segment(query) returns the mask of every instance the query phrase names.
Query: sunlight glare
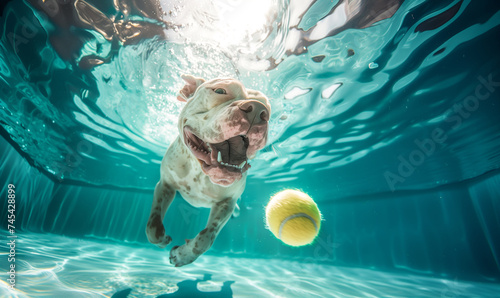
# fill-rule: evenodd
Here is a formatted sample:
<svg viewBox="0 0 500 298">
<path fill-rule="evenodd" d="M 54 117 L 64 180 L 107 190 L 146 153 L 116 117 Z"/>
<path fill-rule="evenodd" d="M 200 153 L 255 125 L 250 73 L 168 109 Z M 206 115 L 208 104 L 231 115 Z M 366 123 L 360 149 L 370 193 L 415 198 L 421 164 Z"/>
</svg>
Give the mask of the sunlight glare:
<svg viewBox="0 0 500 298">
<path fill-rule="evenodd" d="M 266 37 L 266 27 L 272 18 L 272 8 L 276 9 L 274 1 L 264 0 L 243 1 L 241 0 L 219 0 L 214 3 L 217 11 L 217 19 L 213 24 L 217 31 L 216 40 L 223 46 L 233 46 L 249 44 L 260 41 Z"/>
</svg>

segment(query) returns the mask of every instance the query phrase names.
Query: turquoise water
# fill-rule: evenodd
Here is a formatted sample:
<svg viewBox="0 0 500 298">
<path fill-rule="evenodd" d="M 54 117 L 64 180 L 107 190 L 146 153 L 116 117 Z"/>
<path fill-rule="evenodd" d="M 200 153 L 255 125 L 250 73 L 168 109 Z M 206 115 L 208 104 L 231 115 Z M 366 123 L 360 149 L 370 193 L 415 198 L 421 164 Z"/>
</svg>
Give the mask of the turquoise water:
<svg viewBox="0 0 500 298">
<path fill-rule="evenodd" d="M 196 297 L 198 288 L 216 297 L 274 296 L 359 297 L 494 297 L 500 289 L 500 119 L 500 5 L 494 1 L 300 1 L 296 0 L 246 1 L 95 1 L 2 1 L 0 25 L 0 110 L 2 198 L 6 197 L 9 182 L 17 187 L 16 216 L 18 291 L 7 291 L 7 276 L 0 284 L 1 295 L 17 297 L 101 297 L 156 297 L 162 295 Z M 245 192 L 240 200 L 241 216 L 231 219 L 208 253 L 191 265 L 175 270 L 168 262 L 168 252 L 150 246 L 144 234 L 154 186 L 159 178 L 159 166 L 165 150 L 177 135 L 177 117 L 183 105 L 175 99 L 184 72 L 209 79 L 227 75 L 239 79 L 249 88 L 260 90 L 270 98 L 272 107 L 268 144 L 251 163 Z M 263 209 L 271 195 L 285 188 L 301 188 L 315 199 L 325 218 L 315 243 L 298 249 L 284 246 L 265 228 Z M 208 210 L 193 208 L 177 196 L 164 223 L 177 246 L 200 231 L 206 222 Z M 3 240 L 7 234 L 7 203 L 0 205 Z M 2 241 L 1 269 L 8 268 L 6 241 Z"/>
</svg>

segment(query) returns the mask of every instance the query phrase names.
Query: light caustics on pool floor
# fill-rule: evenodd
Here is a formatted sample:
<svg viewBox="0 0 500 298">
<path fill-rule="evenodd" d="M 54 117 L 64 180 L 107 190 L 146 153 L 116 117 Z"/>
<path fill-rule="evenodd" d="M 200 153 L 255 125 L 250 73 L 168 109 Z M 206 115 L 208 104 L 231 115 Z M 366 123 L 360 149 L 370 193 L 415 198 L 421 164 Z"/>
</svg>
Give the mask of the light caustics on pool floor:
<svg viewBox="0 0 500 298">
<path fill-rule="evenodd" d="M 0 297 L 112 297 L 200 297 L 273 297 L 493 297 L 500 292 L 500 285 L 469 282 L 426 277 L 410 274 L 401 274 L 382 272 L 374 270 L 338 267 L 284 260 L 240 258 L 222 256 L 204 255 L 191 265 L 179 268 L 174 267 L 168 263 L 168 252 L 157 249 L 75 239 L 48 234 L 20 233 L 16 248 L 16 291 L 8 291 L 5 279 L 0 282 Z M 2 254 L 0 262 L 5 269 L 7 245 L 5 241 L 0 244 Z M 2 238 L 7 237 L 6 231 L 1 231 Z"/>
</svg>

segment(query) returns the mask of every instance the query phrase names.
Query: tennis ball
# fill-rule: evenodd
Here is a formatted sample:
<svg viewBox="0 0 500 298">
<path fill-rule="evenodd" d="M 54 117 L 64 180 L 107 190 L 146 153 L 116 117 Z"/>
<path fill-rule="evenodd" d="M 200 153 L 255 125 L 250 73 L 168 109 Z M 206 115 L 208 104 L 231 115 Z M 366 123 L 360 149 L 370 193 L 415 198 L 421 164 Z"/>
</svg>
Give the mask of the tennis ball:
<svg viewBox="0 0 500 298">
<path fill-rule="evenodd" d="M 301 246 L 309 244 L 314 240 L 320 230 L 321 220 L 321 214 L 316 204 L 310 196 L 303 192 L 296 190 L 287 189 L 277 193 L 270 200 L 266 208 L 266 219 L 267 225 L 271 231 L 278 239 L 291 246 Z"/>
</svg>

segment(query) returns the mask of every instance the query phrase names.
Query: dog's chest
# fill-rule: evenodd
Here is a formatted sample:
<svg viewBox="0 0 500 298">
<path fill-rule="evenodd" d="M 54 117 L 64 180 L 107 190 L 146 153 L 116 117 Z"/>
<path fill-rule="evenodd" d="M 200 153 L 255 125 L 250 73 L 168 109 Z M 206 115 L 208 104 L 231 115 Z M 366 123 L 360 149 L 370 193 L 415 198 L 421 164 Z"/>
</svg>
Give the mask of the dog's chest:
<svg viewBox="0 0 500 298">
<path fill-rule="evenodd" d="M 235 199 L 241 196 L 244 188 L 244 183 L 238 182 L 235 184 L 228 187 L 224 187 L 213 184 L 207 176 L 200 171 L 192 171 L 184 178 L 177 181 L 178 191 L 186 201 L 195 207 L 202 207 L 211 208 L 213 204 L 230 197 Z"/>
<path fill-rule="evenodd" d="M 176 183 L 177 185 L 177 189 L 184 199 L 189 203 L 195 207 L 210 207 L 219 200 L 216 198 L 208 191 L 210 181 L 205 181 L 207 177 L 200 171 L 198 171 L 193 167 L 189 173 L 185 176 L 183 178 L 177 179 Z"/>
</svg>

